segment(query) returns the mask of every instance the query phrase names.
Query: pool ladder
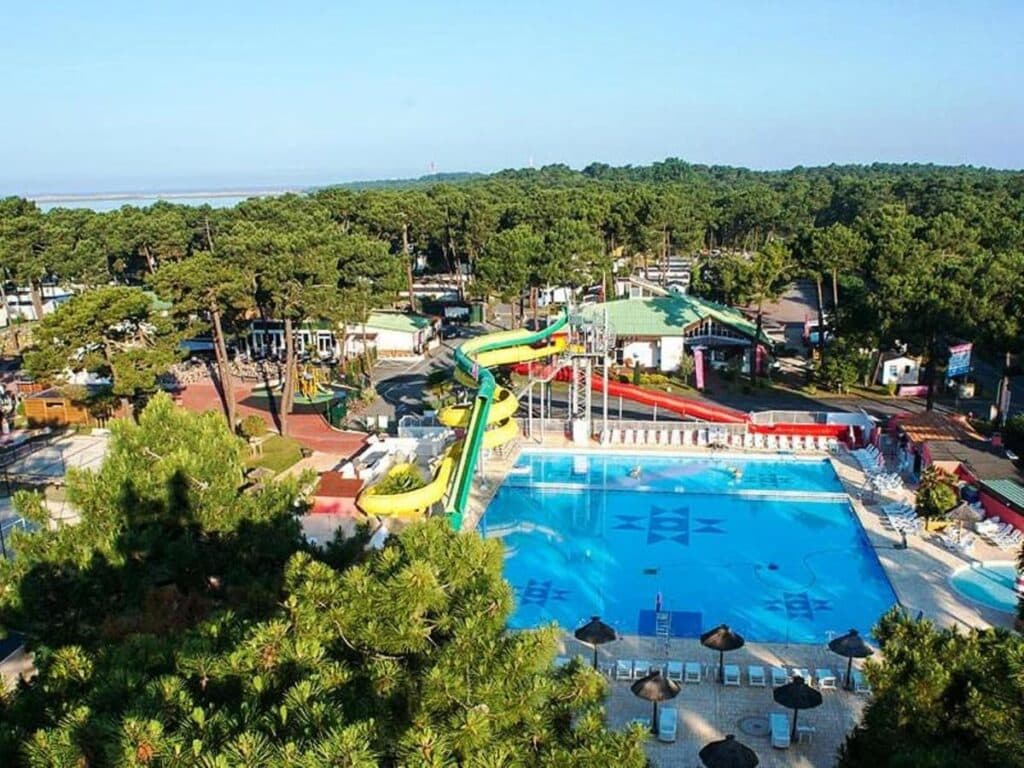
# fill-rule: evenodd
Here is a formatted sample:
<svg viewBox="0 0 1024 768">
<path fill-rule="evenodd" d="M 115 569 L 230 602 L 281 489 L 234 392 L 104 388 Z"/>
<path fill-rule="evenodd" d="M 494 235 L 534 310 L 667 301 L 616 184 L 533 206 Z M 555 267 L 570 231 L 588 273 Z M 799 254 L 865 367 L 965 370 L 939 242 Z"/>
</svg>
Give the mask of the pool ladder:
<svg viewBox="0 0 1024 768">
<path fill-rule="evenodd" d="M 671 612 L 663 611 L 656 612 L 656 636 L 663 644 L 664 653 L 668 654 L 671 636 Z"/>
</svg>

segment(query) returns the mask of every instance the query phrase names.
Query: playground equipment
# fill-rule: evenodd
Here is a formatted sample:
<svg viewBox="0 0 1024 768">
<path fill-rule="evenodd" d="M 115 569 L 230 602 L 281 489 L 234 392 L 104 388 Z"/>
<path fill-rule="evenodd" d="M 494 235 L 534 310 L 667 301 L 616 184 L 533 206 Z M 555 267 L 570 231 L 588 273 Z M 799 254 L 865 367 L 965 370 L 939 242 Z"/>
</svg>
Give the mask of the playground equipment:
<svg viewBox="0 0 1024 768">
<path fill-rule="evenodd" d="M 443 408 L 437 415 L 442 424 L 466 430 L 463 439 L 454 444 L 443 457 L 433 478 L 426 486 L 405 493 L 384 495 L 375 493 L 372 486 L 360 494 L 357 503 L 366 514 L 405 517 L 419 515 L 447 495 L 446 512 L 454 529 L 459 530 L 468 503 L 473 475 L 481 450 L 494 448 L 514 440 L 520 433 L 513 417 L 519 405 L 515 394 L 497 384 L 488 368 L 530 361 L 555 355 L 566 349 L 566 339 L 557 335 L 568 323 L 569 319 L 566 313 L 542 331 L 515 330 L 489 334 L 467 341 L 455 353 L 455 377 L 461 383 L 476 390 L 471 404 Z"/>
<path fill-rule="evenodd" d="M 329 385 L 324 370 L 318 366 L 314 366 L 307 364 L 300 369 L 298 379 L 299 391 L 303 397 L 312 400 L 322 393 L 332 393 L 332 389 Z"/>
</svg>

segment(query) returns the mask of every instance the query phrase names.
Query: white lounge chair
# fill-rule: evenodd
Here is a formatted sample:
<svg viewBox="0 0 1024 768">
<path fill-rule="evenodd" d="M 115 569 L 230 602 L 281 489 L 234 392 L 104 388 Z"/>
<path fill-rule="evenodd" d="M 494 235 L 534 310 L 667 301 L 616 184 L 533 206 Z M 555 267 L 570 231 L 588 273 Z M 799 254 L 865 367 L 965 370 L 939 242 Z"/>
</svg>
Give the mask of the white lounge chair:
<svg viewBox="0 0 1024 768">
<path fill-rule="evenodd" d="M 779 687 L 788 683 L 789 681 L 789 676 L 787 672 L 784 668 L 776 666 L 771 666 L 771 675 L 772 687 Z"/>
<path fill-rule="evenodd" d="M 724 664 L 723 669 L 724 675 L 723 680 L 723 684 L 727 686 L 733 685 L 736 686 L 741 686 L 740 678 L 741 674 L 739 665 L 733 664 Z"/>
<path fill-rule="evenodd" d="M 854 692 L 862 694 L 870 695 L 872 691 L 869 684 L 861 671 L 855 669 L 851 671 L 851 678 L 853 682 L 853 686 Z"/>
<path fill-rule="evenodd" d="M 694 440 L 692 430 L 684 429 L 682 432 L 682 445 L 687 446 L 692 445 Z"/>
<path fill-rule="evenodd" d="M 706 447 L 708 444 L 708 429 L 699 429 L 697 432 L 697 445 L 700 447 Z"/>
<path fill-rule="evenodd" d="M 633 677 L 635 680 L 640 679 L 650 674 L 655 669 L 655 665 L 651 662 L 647 660 L 641 660 L 634 660 Z"/>
<path fill-rule="evenodd" d="M 669 444 L 670 434 L 668 429 L 663 429 L 659 432 L 658 443 L 663 446 L 664 446 Z"/>
<path fill-rule="evenodd" d="M 744 433 L 743 438 L 743 444 L 744 448 L 754 448 L 754 436 L 749 433 Z"/>
<path fill-rule="evenodd" d="M 616 680 L 631 680 L 633 673 L 633 660 L 619 659 L 616 662 L 614 676 Z"/>
<path fill-rule="evenodd" d="M 832 669 L 825 668 L 816 668 L 815 673 L 818 688 L 823 691 L 828 690 L 837 690 L 837 679 Z"/>
<path fill-rule="evenodd" d="M 623 443 L 626 445 L 634 445 L 634 431 L 631 429 L 625 429 L 623 436 Z"/>
<path fill-rule="evenodd" d="M 748 665 L 748 682 L 751 687 L 765 687 L 766 685 L 765 671 L 763 666 L 755 665 Z"/>
<path fill-rule="evenodd" d="M 678 708 L 670 706 L 663 706 L 659 712 L 657 727 L 657 740 L 668 743 L 675 742 L 677 738 Z"/>
<path fill-rule="evenodd" d="M 666 667 L 666 677 L 670 680 L 682 682 L 683 678 L 683 663 L 680 661 L 668 661 Z"/>
<path fill-rule="evenodd" d="M 702 672 L 700 663 L 694 662 L 686 662 L 684 672 L 684 683 L 689 683 L 700 684 L 702 680 Z"/>
<path fill-rule="evenodd" d="M 798 724 L 796 729 L 798 742 L 802 742 L 806 739 L 808 741 L 812 741 L 813 737 L 816 732 L 815 726 L 811 725 Z"/>
<path fill-rule="evenodd" d="M 609 434 L 608 430 L 601 430 L 599 437 L 599 443 L 603 446 L 609 444 Z"/>
<path fill-rule="evenodd" d="M 790 726 L 788 717 L 785 714 L 774 712 L 769 715 L 771 738 L 771 743 L 773 748 L 785 749 L 790 746 Z"/>
<path fill-rule="evenodd" d="M 670 444 L 673 446 L 679 446 L 681 443 L 681 435 L 680 430 L 676 429 L 677 430 L 672 430 L 671 435 Z"/>
<path fill-rule="evenodd" d="M 611 429 L 610 432 L 610 444 L 613 445 L 619 444 L 621 437 L 621 433 L 619 429 Z"/>
</svg>

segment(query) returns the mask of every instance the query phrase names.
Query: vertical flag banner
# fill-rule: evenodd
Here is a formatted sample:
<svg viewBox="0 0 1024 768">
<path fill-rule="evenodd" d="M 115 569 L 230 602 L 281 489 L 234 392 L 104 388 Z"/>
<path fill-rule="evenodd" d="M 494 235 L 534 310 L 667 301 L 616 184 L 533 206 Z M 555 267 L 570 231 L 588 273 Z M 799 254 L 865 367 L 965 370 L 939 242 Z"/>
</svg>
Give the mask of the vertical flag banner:
<svg viewBox="0 0 1024 768">
<path fill-rule="evenodd" d="M 693 348 L 695 375 L 695 382 L 698 390 L 703 390 L 704 386 L 704 366 L 703 347 L 698 346 Z"/>
</svg>

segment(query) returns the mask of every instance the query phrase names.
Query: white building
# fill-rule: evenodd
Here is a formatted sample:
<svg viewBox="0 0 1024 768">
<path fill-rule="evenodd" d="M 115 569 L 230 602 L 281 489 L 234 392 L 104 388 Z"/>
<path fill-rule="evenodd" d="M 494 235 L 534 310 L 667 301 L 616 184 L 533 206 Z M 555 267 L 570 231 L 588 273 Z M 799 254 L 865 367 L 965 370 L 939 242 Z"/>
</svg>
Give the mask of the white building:
<svg viewBox="0 0 1024 768">
<path fill-rule="evenodd" d="M 616 337 L 616 363 L 669 372 L 679 368 L 686 348 L 703 347 L 709 364 L 713 366 L 731 357 L 741 357 L 750 347 L 756 332 L 756 326 L 738 310 L 688 295 L 671 294 L 665 296 L 620 299 L 611 302 L 586 305 L 580 312 L 584 317 L 600 323 L 602 313 L 607 312 L 608 322 Z M 762 331 L 761 342 L 770 349 L 771 341 Z"/>
<path fill-rule="evenodd" d="M 382 311 L 373 311 L 364 325 L 351 325 L 344 329 L 320 322 L 303 324 L 295 329 L 296 352 L 327 360 L 363 354 L 364 346 L 373 349 L 382 357 L 402 357 L 422 355 L 436 340 L 438 319 L 418 314 Z M 280 356 L 284 354 L 284 325 L 281 320 L 251 321 L 248 343 L 250 353 L 257 355 L 271 354 Z"/>
<path fill-rule="evenodd" d="M 36 309 L 32 299 L 31 291 L 26 287 L 11 291 L 6 294 L 6 305 L 3 317 L 3 325 L 16 318 L 26 321 L 34 321 L 39 319 L 36 315 Z M 43 315 L 52 314 L 58 306 L 70 299 L 74 295 L 70 290 L 61 286 L 45 285 L 40 288 L 42 303 Z"/>
<path fill-rule="evenodd" d="M 920 379 L 921 363 L 920 358 L 909 356 L 902 353 L 892 352 L 884 355 L 881 369 L 879 375 L 879 381 L 884 387 L 891 384 L 900 385 L 917 385 Z"/>
</svg>

